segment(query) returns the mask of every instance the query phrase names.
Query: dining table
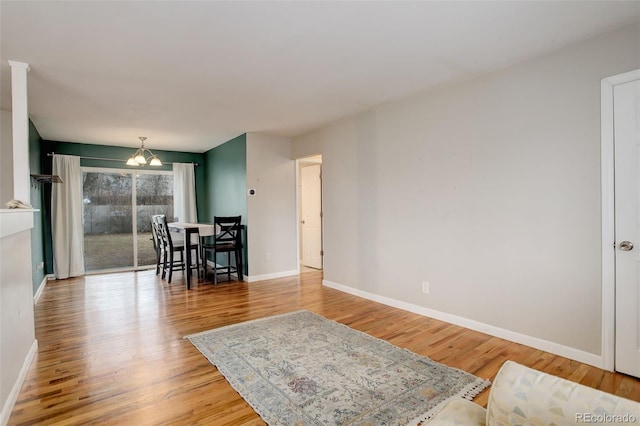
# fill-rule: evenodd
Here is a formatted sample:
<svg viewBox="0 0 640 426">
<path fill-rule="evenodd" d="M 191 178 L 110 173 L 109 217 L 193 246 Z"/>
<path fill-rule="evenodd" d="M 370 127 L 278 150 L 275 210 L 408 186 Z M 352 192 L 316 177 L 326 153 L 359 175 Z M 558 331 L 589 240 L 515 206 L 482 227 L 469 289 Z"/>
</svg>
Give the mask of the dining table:
<svg viewBox="0 0 640 426">
<path fill-rule="evenodd" d="M 185 256 L 187 268 L 185 268 L 186 280 L 186 285 L 187 289 L 191 289 L 191 271 L 190 267 L 192 263 L 191 251 L 188 247 L 192 237 L 191 236 L 195 234 L 201 238 L 215 235 L 216 227 L 214 224 L 206 223 L 172 222 L 167 224 L 167 226 L 170 232 L 176 232 L 184 235 Z"/>
</svg>

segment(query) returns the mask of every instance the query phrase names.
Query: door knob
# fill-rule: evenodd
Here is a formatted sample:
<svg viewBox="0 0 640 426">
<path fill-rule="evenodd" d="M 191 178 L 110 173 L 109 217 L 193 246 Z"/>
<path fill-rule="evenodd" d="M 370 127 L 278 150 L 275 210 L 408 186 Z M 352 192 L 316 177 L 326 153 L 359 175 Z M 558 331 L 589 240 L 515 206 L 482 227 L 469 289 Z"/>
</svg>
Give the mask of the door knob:
<svg viewBox="0 0 640 426">
<path fill-rule="evenodd" d="M 632 243 L 628 241 L 624 241 L 619 244 L 619 248 L 624 251 L 631 251 L 634 247 L 633 243 Z"/>
<path fill-rule="evenodd" d="M 301 220 L 301 224 L 305 224 L 305 220 Z"/>
</svg>

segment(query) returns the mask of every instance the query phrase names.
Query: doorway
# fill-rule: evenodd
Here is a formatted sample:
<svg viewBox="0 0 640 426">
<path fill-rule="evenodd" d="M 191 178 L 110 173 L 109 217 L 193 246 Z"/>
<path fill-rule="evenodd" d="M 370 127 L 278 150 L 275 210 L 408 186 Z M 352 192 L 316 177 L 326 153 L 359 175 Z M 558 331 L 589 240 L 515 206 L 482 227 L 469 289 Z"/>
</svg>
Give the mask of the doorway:
<svg viewBox="0 0 640 426">
<path fill-rule="evenodd" d="M 640 101 L 640 70 L 604 79 L 602 83 L 602 248 L 603 290 L 602 294 L 603 330 L 603 363 L 605 368 L 640 378 L 640 226 L 637 219 L 640 215 L 640 188 L 637 183 L 640 176 Z"/>
<path fill-rule="evenodd" d="M 299 203 L 298 207 L 299 213 L 299 261 L 301 270 L 305 268 L 323 269 L 323 240 L 322 185 L 322 155 L 316 155 L 298 160 L 298 197 Z"/>
</svg>

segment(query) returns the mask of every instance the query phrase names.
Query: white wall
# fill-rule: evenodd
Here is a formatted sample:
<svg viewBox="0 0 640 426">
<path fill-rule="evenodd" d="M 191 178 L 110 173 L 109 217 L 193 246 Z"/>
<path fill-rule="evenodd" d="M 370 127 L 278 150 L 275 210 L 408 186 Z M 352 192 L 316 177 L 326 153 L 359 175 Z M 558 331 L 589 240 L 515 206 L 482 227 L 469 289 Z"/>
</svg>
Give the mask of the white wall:
<svg viewBox="0 0 640 426">
<path fill-rule="evenodd" d="M 14 198 L 13 193 L 13 154 L 12 117 L 11 112 L 5 111 L 0 111 L 0 208 L 4 208 L 4 203 Z"/>
<path fill-rule="evenodd" d="M 0 133 L 0 191 L 0 237 L 0 425 L 6 425 L 29 367 L 37 351 L 37 343 L 35 336 L 32 272 L 31 231 L 34 225 L 34 215 L 37 211 L 17 209 L 11 210 L 2 208 L 5 202 L 15 197 L 28 202 L 30 196 L 15 196 L 20 188 L 29 192 L 30 184 L 28 161 L 28 127 L 26 138 L 18 138 L 13 129 L 11 112 L 0 111 L 1 126 Z M 13 165 L 16 149 L 26 155 L 27 163 L 27 170 L 16 170 Z M 15 140 L 17 147 L 13 146 Z M 26 91 L 24 95 L 26 102 Z"/>
<path fill-rule="evenodd" d="M 247 196 L 247 224 L 249 270 L 248 274 L 250 280 L 264 279 L 273 277 L 290 275 L 297 272 L 297 248 L 295 189 L 295 163 L 291 158 L 291 139 L 276 137 L 253 133 L 247 133 L 247 187 L 257 190 L 256 196 Z"/>
<path fill-rule="evenodd" d="M 29 366 L 37 348 L 35 337 L 31 255 L 31 239 L 30 230 L 33 226 L 33 211 L 7 211 L 1 208 L 0 213 L 0 425 L 6 424 Z"/>
<path fill-rule="evenodd" d="M 600 79 L 640 67 L 640 28 L 636 24 L 473 79 L 438 88 L 330 125 L 293 140 L 292 158 L 319 153 L 323 154 L 325 249 L 325 280 L 360 292 L 465 319 L 474 323 L 597 356 L 601 353 L 600 140 Z M 421 281 L 430 281 L 430 294 L 421 293 Z"/>
</svg>

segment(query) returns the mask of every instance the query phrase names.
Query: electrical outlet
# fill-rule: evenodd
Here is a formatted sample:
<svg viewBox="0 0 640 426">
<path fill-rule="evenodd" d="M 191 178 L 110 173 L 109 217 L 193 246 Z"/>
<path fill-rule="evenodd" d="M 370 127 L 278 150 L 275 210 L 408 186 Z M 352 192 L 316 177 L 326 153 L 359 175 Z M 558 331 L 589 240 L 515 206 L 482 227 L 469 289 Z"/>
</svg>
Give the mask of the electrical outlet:
<svg viewBox="0 0 640 426">
<path fill-rule="evenodd" d="M 44 262 L 39 262 L 37 265 L 37 270 L 41 270 L 44 269 Z"/>
<path fill-rule="evenodd" d="M 429 292 L 430 294 L 430 283 L 427 281 L 423 281 L 422 284 L 422 293 L 428 294 Z"/>
<path fill-rule="evenodd" d="M 269 252 L 267 252 L 265 258 L 266 261 L 270 261 L 271 259 L 271 253 Z"/>
</svg>

